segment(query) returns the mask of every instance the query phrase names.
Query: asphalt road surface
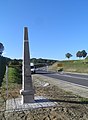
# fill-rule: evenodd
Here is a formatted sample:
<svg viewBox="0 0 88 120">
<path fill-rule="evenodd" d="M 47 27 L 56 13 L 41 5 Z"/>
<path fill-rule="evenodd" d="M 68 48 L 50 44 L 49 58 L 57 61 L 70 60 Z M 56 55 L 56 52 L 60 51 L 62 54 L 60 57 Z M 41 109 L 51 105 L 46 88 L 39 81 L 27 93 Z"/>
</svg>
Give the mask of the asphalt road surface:
<svg viewBox="0 0 88 120">
<path fill-rule="evenodd" d="M 64 72 L 57 73 L 53 72 L 49 72 L 41 70 L 39 70 L 38 69 L 37 74 L 41 74 L 48 77 L 54 78 L 65 81 L 77 84 L 84 86 L 87 86 L 88 88 L 88 75 L 80 74 L 64 73 Z"/>
</svg>

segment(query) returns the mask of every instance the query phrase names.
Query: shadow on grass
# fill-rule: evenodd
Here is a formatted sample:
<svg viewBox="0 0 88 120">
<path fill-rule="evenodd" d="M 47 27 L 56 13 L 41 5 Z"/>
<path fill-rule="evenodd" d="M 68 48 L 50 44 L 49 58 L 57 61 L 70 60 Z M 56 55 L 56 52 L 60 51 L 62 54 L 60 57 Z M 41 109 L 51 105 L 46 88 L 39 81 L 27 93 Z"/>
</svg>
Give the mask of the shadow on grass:
<svg viewBox="0 0 88 120">
<path fill-rule="evenodd" d="M 62 102 L 67 103 L 80 104 L 88 104 L 88 101 L 77 101 L 65 100 L 57 100 L 49 99 L 49 101 L 54 102 Z"/>
<path fill-rule="evenodd" d="M 65 103 L 78 104 L 88 104 L 88 101 L 77 101 L 65 100 L 52 99 L 37 99 L 39 100 L 34 100 L 39 103 L 42 102 L 61 102 Z"/>
</svg>

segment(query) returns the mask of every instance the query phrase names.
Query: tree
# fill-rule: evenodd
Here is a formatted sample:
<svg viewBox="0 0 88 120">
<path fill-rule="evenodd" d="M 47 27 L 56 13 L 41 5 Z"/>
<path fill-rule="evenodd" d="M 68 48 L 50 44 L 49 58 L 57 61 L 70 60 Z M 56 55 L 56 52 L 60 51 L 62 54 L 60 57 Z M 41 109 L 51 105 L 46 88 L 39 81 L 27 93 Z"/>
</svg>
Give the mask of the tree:
<svg viewBox="0 0 88 120">
<path fill-rule="evenodd" d="M 83 58 L 87 56 L 87 52 L 84 50 L 80 51 L 82 52 L 82 56 Z"/>
<path fill-rule="evenodd" d="M 18 60 L 16 59 L 14 59 L 10 61 L 9 65 L 20 65 Z"/>
<path fill-rule="evenodd" d="M 69 59 L 69 58 L 73 56 L 69 53 L 68 52 L 65 56 Z"/>
<path fill-rule="evenodd" d="M 83 52 L 79 51 L 76 53 L 76 57 L 82 58 L 80 57 L 82 57 L 82 53 Z"/>
<path fill-rule="evenodd" d="M 76 54 L 76 57 L 80 57 L 79 58 L 83 57 L 83 58 L 87 56 L 87 52 L 84 50 L 80 51 L 79 50 Z"/>
<path fill-rule="evenodd" d="M 1 56 L 4 50 L 4 47 L 2 43 L 0 43 L 0 56 Z"/>
</svg>

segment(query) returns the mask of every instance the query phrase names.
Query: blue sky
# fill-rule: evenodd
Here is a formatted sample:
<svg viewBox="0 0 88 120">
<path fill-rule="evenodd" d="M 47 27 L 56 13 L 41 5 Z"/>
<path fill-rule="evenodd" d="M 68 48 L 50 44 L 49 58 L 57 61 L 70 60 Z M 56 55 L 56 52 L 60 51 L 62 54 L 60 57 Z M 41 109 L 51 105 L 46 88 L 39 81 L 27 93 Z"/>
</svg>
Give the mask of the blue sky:
<svg viewBox="0 0 88 120">
<path fill-rule="evenodd" d="M 24 26 L 27 26 L 29 30 L 29 38 L 30 50 L 31 58 L 44 58 L 62 60 L 66 59 L 65 54 L 69 52 L 74 56 L 70 59 L 77 59 L 76 56 L 76 52 L 80 50 L 86 50 L 87 53 L 88 51 L 88 0 L 0 0 L 0 42 L 2 42 L 5 48 L 3 56 L 6 56 L 10 58 L 22 58 L 23 36 L 23 30 Z"/>
</svg>

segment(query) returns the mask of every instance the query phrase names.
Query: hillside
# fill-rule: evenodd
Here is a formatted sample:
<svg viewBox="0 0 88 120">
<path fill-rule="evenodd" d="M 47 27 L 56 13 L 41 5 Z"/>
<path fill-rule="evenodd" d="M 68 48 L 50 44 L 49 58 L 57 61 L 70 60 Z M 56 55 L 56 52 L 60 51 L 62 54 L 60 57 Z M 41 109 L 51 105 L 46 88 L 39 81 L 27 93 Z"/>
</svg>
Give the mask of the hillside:
<svg viewBox="0 0 88 120">
<path fill-rule="evenodd" d="M 63 68 L 63 71 L 68 72 L 75 72 L 84 73 L 88 73 L 88 61 L 87 63 L 88 60 L 86 59 L 82 60 L 71 60 L 61 61 L 54 63 L 51 67 L 50 65 L 49 70 L 56 71 L 57 71 L 62 68 Z"/>
</svg>

